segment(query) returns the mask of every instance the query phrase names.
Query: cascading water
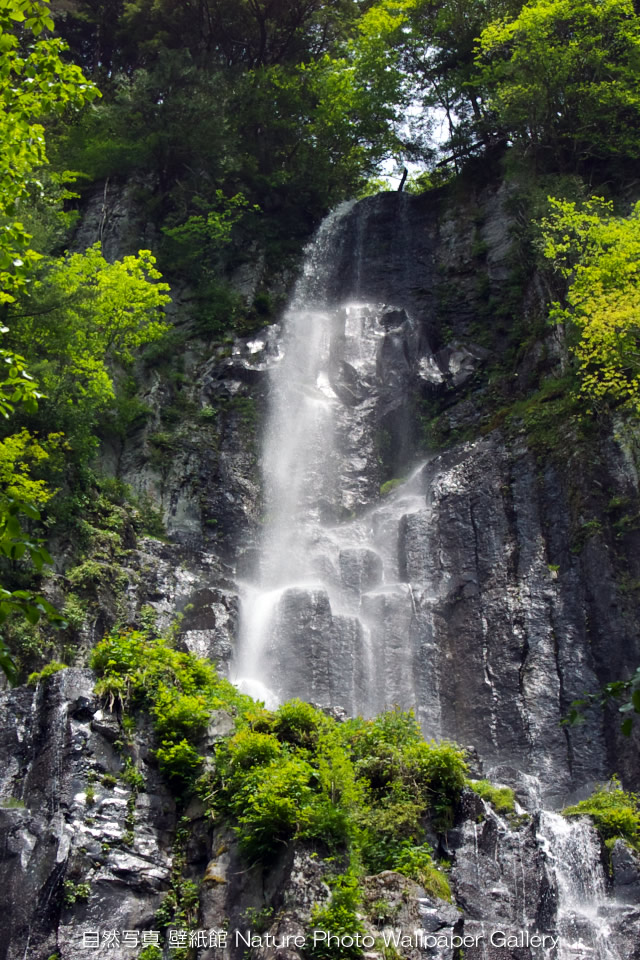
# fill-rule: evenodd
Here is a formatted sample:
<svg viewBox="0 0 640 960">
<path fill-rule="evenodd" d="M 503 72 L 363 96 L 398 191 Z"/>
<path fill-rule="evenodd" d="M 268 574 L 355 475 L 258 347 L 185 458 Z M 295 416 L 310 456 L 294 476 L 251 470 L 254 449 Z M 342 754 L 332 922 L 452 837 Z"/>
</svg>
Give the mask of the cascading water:
<svg viewBox="0 0 640 960">
<path fill-rule="evenodd" d="M 604 869 L 601 860 L 600 842 L 593 827 L 586 818 L 568 819 L 550 812 L 540 814 L 540 840 L 557 883 L 558 906 L 557 913 L 557 931 L 561 938 L 556 960 L 570 960 L 581 955 L 588 955 L 595 960 L 621 960 L 625 944 L 616 937 L 616 914 L 624 911 L 625 907 L 607 897 Z"/>
<path fill-rule="evenodd" d="M 343 205 L 326 220 L 309 251 L 304 272 L 285 318 L 280 358 L 271 371 L 270 407 L 263 452 L 266 516 L 258 568 L 254 581 L 245 585 L 239 649 L 234 671 L 240 686 L 272 703 L 289 696 L 301 696 L 323 705 L 369 714 L 397 703 L 406 708 L 417 706 L 415 679 L 418 673 L 411 636 L 420 615 L 411 586 L 401 578 L 394 541 L 401 519 L 426 509 L 418 471 L 389 502 L 363 513 L 364 505 L 379 498 L 379 446 L 384 436 L 380 423 L 380 355 L 394 341 L 393 332 L 401 328 L 403 341 L 411 337 L 412 323 L 403 311 L 357 301 L 359 268 L 358 241 L 364 226 L 358 223 L 352 281 L 355 299 L 336 304 L 332 291 L 336 236 L 352 205 Z"/>
<path fill-rule="evenodd" d="M 471 818 L 458 837 L 458 898 L 466 910 L 465 930 L 481 931 L 483 946 L 465 952 L 466 957 L 534 957 L 543 960 L 623 960 L 633 918 L 609 896 L 594 832 L 584 821 L 573 822 L 537 809 L 545 790 L 567 791 L 571 779 L 559 758 L 563 735 L 554 711 L 540 712 L 540 704 L 554 696 L 544 670 L 548 670 L 547 641 L 534 621 L 514 687 L 497 681 L 505 654 L 492 652 L 492 635 L 481 607 L 481 704 L 471 703 L 472 688 L 456 687 L 456 663 L 440 647 L 448 596 L 478 597 L 478 571 L 496 549 L 494 564 L 503 563 L 496 529 L 478 530 L 471 505 L 469 527 L 474 535 L 475 567 L 448 568 L 433 541 L 433 510 L 458 525 L 458 513 L 442 509 L 464 489 L 464 461 L 458 460 L 437 476 L 427 459 L 382 491 L 379 484 L 389 476 L 389 448 L 401 448 L 417 376 L 432 384 L 441 382 L 440 366 L 405 308 L 381 304 L 366 252 L 367 213 L 345 204 L 328 217 L 308 251 L 304 271 L 283 322 L 277 354 L 269 373 L 269 410 L 263 445 L 265 517 L 256 569 L 243 585 L 240 638 L 233 673 L 239 686 L 272 706 L 292 696 L 367 716 L 394 705 L 415 710 L 426 736 L 456 738 L 468 704 L 482 719 L 477 731 L 499 776 L 503 769 L 530 799 L 530 817 L 515 827 L 486 808 L 481 829 Z M 488 944 L 488 931 L 497 927 L 516 936 L 523 929 L 554 931 L 559 944 L 507 953 Z M 538 559 L 525 556 L 527 577 Z M 514 732 L 515 722 L 523 724 L 521 735 Z M 529 762 L 533 776 L 521 772 Z"/>
</svg>

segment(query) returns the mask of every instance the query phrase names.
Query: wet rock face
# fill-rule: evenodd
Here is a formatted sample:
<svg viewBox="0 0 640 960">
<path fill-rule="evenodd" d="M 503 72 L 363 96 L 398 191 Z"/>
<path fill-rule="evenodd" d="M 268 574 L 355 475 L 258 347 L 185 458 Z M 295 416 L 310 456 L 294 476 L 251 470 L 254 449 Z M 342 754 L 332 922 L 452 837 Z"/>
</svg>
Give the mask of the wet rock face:
<svg viewBox="0 0 640 960">
<path fill-rule="evenodd" d="M 0 828 L 1 838 L 0 881 L 4 908 L 0 913 L 0 956 L 3 960 L 46 959 L 55 954 L 62 960 L 84 960 L 95 955 L 93 948 L 83 946 L 83 932 L 98 929 L 152 929 L 156 911 L 167 889 L 175 815 L 175 803 L 149 760 L 148 734 L 138 731 L 134 753 L 147 785 L 134 800 L 133 821 L 129 821 L 131 790 L 118 776 L 124 766 L 114 743 L 114 724 L 93 695 L 94 677 L 89 670 L 67 669 L 36 687 L 2 694 L 2 716 L 13 720 L 0 725 Z M 124 959 L 137 956 L 135 949 L 123 948 L 116 955 Z"/>
</svg>

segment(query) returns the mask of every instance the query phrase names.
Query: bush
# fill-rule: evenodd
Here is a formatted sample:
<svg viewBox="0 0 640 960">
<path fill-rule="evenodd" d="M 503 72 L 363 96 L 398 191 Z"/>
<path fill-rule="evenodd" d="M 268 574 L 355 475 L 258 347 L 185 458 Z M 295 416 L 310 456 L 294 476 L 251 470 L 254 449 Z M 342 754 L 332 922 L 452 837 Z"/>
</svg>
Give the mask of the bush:
<svg viewBox="0 0 640 960">
<path fill-rule="evenodd" d="M 357 877 L 352 874 L 338 875 L 333 882 L 331 900 L 327 906 L 313 908 L 311 919 L 311 930 L 327 931 L 340 938 L 364 933 L 364 928 L 357 912 L 361 899 L 361 893 Z M 355 945 L 347 946 L 324 943 L 321 941 L 306 948 L 306 956 L 312 960 L 360 960 L 362 953 L 361 948 Z"/>
<path fill-rule="evenodd" d="M 562 811 L 564 816 L 589 816 L 600 834 L 605 841 L 611 841 L 620 838 L 626 841 L 636 849 L 640 851 L 640 798 L 636 794 L 623 791 L 615 776 L 609 784 L 598 787 L 591 796 L 575 805 L 566 808 Z"/>
<path fill-rule="evenodd" d="M 238 835 L 241 850 L 250 861 L 268 862 L 289 842 L 299 837 L 370 872 L 393 868 L 415 877 L 435 896 L 447 896 L 446 880 L 438 871 L 424 842 L 427 822 L 437 829 L 447 829 L 468 773 L 462 751 L 451 743 L 425 743 L 413 714 L 394 710 L 372 720 L 355 719 L 341 724 L 300 700 L 289 701 L 273 712 L 242 695 L 205 660 L 176 650 L 167 639 L 154 637 L 154 623 L 150 620 L 145 629 L 113 633 L 95 647 L 90 663 L 99 675 L 95 691 L 123 713 L 123 725 L 131 725 L 134 711 L 143 710 L 151 716 L 160 742 L 156 755 L 160 769 L 183 799 L 196 790 L 215 819 L 226 819 Z M 221 708 L 237 714 L 235 733 L 216 745 L 214 762 L 204 774 L 201 741 L 213 711 Z M 337 894 L 336 905 L 344 901 L 345 892 Z"/>
<path fill-rule="evenodd" d="M 428 844 L 423 844 L 419 846 L 405 846 L 397 856 L 393 869 L 421 884 L 429 895 L 451 902 L 452 898 L 449 882 L 445 874 L 435 864 L 432 857 L 432 850 Z"/>
<path fill-rule="evenodd" d="M 227 680 L 219 678 L 212 664 L 191 654 L 175 650 L 166 639 L 152 636 L 153 625 L 149 624 L 148 629 L 115 632 L 101 641 L 92 652 L 90 665 L 99 675 L 95 690 L 111 707 L 126 711 L 145 710 L 153 717 L 155 730 L 162 742 L 156 753 L 161 770 L 169 778 L 177 792 L 192 792 L 203 760 L 197 747 L 213 711 L 222 707 L 232 710 L 249 706 L 250 700 L 239 693 Z"/>
<path fill-rule="evenodd" d="M 203 759 L 196 750 L 187 740 L 183 739 L 176 743 L 164 741 L 156 752 L 160 770 L 170 781 L 174 781 L 180 786 L 191 783 L 201 766 Z"/>
<path fill-rule="evenodd" d="M 308 704 L 297 699 L 285 702 L 275 713 L 273 727 L 274 731 L 280 740 L 289 743 L 304 747 L 309 746 L 317 742 L 318 730 L 324 719 L 322 714 Z"/>
</svg>

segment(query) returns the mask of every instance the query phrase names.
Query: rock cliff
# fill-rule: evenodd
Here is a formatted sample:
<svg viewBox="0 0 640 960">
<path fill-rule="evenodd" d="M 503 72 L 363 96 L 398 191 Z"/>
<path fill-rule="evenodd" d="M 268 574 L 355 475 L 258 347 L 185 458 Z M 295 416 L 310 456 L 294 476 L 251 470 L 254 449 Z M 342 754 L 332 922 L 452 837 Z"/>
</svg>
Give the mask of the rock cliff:
<svg viewBox="0 0 640 960">
<path fill-rule="evenodd" d="M 307 285 L 329 318 L 327 375 L 340 458 L 321 498 L 312 505 L 314 585 L 282 588 L 263 650 L 266 680 L 280 696 L 303 696 L 325 707 L 370 713 L 395 705 L 415 709 L 426 735 L 449 738 L 473 749 L 475 774 L 512 786 L 522 808 L 508 820 L 466 790 L 453 829 L 434 841 L 450 861 L 454 906 L 432 896 L 412 881 L 390 872 L 364 880 L 363 929 L 374 941 L 365 956 L 513 959 L 580 956 L 569 949 L 583 937 L 600 960 L 639 958 L 640 876 L 637 858 L 621 841 L 608 853 L 586 820 L 569 829 L 553 810 L 582 797 L 617 772 L 630 789 L 638 787 L 638 737 L 623 738 L 616 714 L 590 709 L 578 728 L 560 725 L 572 700 L 630 672 L 638 665 L 639 504 L 637 440 L 624 422 L 579 428 L 556 411 L 554 394 L 533 400 L 544 376 L 560 379 L 568 361 L 560 332 L 543 325 L 544 280 L 523 267 L 513 198 L 504 186 L 459 201 L 449 195 L 378 195 L 345 211 L 332 234 L 330 296 Z M 153 758 L 153 733 L 141 718 L 132 741 L 147 787 L 139 792 L 123 778 L 120 722 L 94 694 L 92 672 L 79 666 L 2 695 L 0 806 L 2 893 L 0 960 L 83 960 L 97 953 L 86 933 L 118 931 L 120 944 L 102 953 L 125 960 L 152 946 L 162 904 L 186 878 L 197 892 L 190 909 L 199 927 L 228 933 L 226 947 L 200 944 L 198 958 L 297 960 L 305 954 L 294 941 L 308 934 L 311 908 L 329 899 L 325 864 L 303 845 L 291 845 L 268 871 L 242 862 L 233 832 L 207 821 L 197 802 L 180 811 Z M 102 463 L 162 508 L 170 543 L 139 537 L 127 555 L 118 604 L 109 583 L 103 584 L 94 626 L 80 635 L 84 650 L 117 619 L 135 623 L 149 606 L 166 625 L 180 612 L 178 643 L 236 672 L 240 597 L 264 575 L 263 437 L 274 401 L 271 373 L 281 362 L 282 333 L 277 326 L 222 346 L 188 339 L 182 363 L 181 414 L 172 424 L 165 411 L 176 398 L 158 371 L 146 372 L 142 395 L 153 416 L 131 436 L 104 449 Z M 379 938 L 398 929 L 423 932 L 423 941 L 382 949 Z M 593 911 L 609 914 L 608 934 L 574 913 L 580 896 Z M 133 229 L 117 204 L 119 224 L 106 225 L 113 250 Z M 515 942 L 523 930 L 560 938 L 559 945 Z M 350 322 L 356 317 L 366 347 L 356 354 Z M 221 713 L 210 742 L 228 732 L 230 719 Z M 232 933 L 252 928 L 261 941 L 248 945 Z M 591 874 L 570 858 L 582 849 Z M 176 324 L 187 322 L 185 305 L 176 307 Z M 492 931 L 503 931 L 506 943 L 491 941 Z M 349 314 L 345 303 L 369 304 Z"/>
</svg>

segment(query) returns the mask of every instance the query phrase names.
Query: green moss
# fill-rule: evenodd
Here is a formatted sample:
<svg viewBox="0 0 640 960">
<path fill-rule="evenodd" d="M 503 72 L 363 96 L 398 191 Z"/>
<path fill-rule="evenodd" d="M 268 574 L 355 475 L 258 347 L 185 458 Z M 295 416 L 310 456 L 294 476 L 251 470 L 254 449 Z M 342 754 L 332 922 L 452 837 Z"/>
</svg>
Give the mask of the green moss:
<svg viewBox="0 0 640 960">
<path fill-rule="evenodd" d="M 640 796 L 623 790 L 615 776 L 610 783 L 597 788 L 591 796 L 575 805 L 567 807 L 562 811 L 564 816 L 589 816 L 605 842 L 620 838 L 626 841 L 637 850 L 640 850 Z"/>
<path fill-rule="evenodd" d="M 110 572 L 109 566 L 95 559 L 91 558 L 82 561 L 68 571 L 66 575 L 68 582 L 74 587 L 85 589 L 96 586 L 104 580 L 109 578 Z"/>
<path fill-rule="evenodd" d="M 383 497 L 387 495 L 399 486 L 403 484 L 406 480 L 406 478 L 396 478 L 385 482 L 380 487 L 380 493 Z"/>
<path fill-rule="evenodd" d="M 504 786 L 499 787 L 494 785 L 487 780 L 469 780 L 468 784 L 472 790 L 486 801 L 492 804 L 496 811 L 502 813 L 513 813 L 515 810 L 515 795 L 511 788 Z"/>
<path fill-rule="evenodd" d="M 34 686 L 41 681 L 46 680 L 49 676 L 68 668 L 67 664 L 55 661 L 53 661 L 43 667 L 39 672 L 34 672 L 29 675 L 27 682 L 29 686 Z"/>
</svg>

